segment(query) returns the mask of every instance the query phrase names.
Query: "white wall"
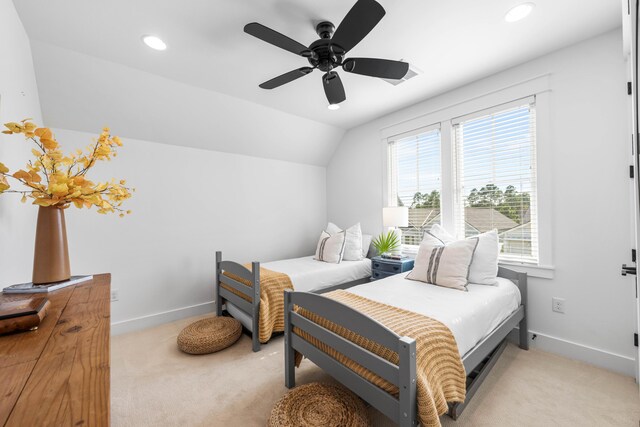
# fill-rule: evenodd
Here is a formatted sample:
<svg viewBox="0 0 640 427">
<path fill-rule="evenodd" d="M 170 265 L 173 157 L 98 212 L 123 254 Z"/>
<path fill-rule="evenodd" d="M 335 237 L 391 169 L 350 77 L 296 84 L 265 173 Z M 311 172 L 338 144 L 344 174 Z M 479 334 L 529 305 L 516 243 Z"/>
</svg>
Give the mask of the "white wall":
<svg viewBox="0 0 640 427">
<path fill-rule="evenodd" d="M 222 250 L 224 257 L 244 262 L 265 261 L 312 254 L 319 232 L 326 223 L 326 169 L 321 167 L 176 146 L 125 138 L 117 156 L 112 162 L 100 163 L 87 176 L 92 180 L 123 179 L 137 190 L 126 206 L 134 212 L 123 218 L 112 215 L 99 215 L 94 211 L 67 209 L 66 215 L 72 274 L 112 273 L 112 289 L 119 290 L 119 301 L 112 304 L 112 319 L 115 333 L 212 310 L 215 250 Z M 33 240 L 22 251 L 6 251 L 0 259 L 3 283 L 30 279 L 30 269 L 13 268 L 14 263 L 25 259 L 31 261 Z M 96 135 L 83 132 L 54 129 L 54 134 L 66 152 L 85 147 Z M 13 206 L 12 215 L 32 215 L 36 208 L 7 198 L 0 203 Z M 36 222 L 29 222 L 20 230 L 28 234 Z M 160 313 L 162 315 L 127 322 L 132 319 Z"/>
<path fill-rule="evenodd" d="M 621 31 L 616 30 L 519 66 L 389 115 L 348 131 L 327 168 L 328 218 L 340 224 L 350 224 L 360 220 L 364 229 L 380 231 L 383 202 L 383 185 L 381 137 L 382 129 L 544 74 L 550 74 L 549 114 L 551 122 L 548 137 L 538 141 L 540 151 L 546 151 L 546 163 L 537 165 L 541 175 L 554 178 L 550 193 L 539 195 L 551 209 L 554 279 L 531 278 L 529 289 L 529 329 L 538 335 L 533 345 L 633 375 L 635 351 L 632 338 L 635 331 L 635 294 L 633 277 L 620 277 L 620 263 L 630 262 L 631 238 L 631 207 L 628 171 L 631 144 L 628 123 L 625 63 L 623 59 Z M 566 314 L 558 314 L 551 311 L 551 296 L 566 298 Z"/>
<path fill-rule="evenodd" d="M 133 138 L 177 145 L 325 166 L 344 133 L 343 129 L 283 112 L 275 109 L 217 92 L 197 87 L 84 54 L 33 40 L 32 48 L 44 118 L 50 127 L 93 132 L 107 123 L 121 134 Z M 228 72 L 233 73 L 233 67 L 229 67 Z"/>
<path fill-rule="evenodd" d="M 2 54 L 2 66 L 0 66 L 0 124 L 32 117 L 37 123 L 42 123 L 42 118 L 29 41 L 11 0 L 0 0 L 0 50 Z M 18 271 L 26 272 L 28 278 L 31 271 L 35 228 L 36 208 L 26 211 L 19 209 L 19 200 L 10 195 L 2 195 L 0 199 L 0 286 L 18 280 L 19 275 L 13 274 Z M 17 166 L 30 155 L 30 149 L 21 137 L 12 137 L 0 133 L 0 161 L 11 167 Z M 18 252 L 23 256 L 12 256 Z"/>
</svg>

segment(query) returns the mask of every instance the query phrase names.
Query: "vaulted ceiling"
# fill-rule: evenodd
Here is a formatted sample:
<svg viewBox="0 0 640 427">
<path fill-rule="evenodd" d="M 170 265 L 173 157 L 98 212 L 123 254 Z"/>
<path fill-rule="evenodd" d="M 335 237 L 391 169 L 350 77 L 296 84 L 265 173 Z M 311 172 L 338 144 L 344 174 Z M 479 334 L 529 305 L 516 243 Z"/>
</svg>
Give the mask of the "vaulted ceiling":
<svg viewBox="0 0 640 427">
<path fill-rule="evenodd" d="M 233 139 L 234 129 L 251 128 L 255 129 L 234 142 L 240 146 L 261 135 L 268 139 L 267 130 L 270 124 L 279 136 L 271 138 L 277 149 L 301 151 L 281 158 L 325 165 L 344 130 L 456 87 L 615 28 L 621 24 L 621 2 L 616 0 L 535 0 L 536 6 L 530 17 L 517 23 L 505 23 L 504 14 L 519 0 L 401 0 L 378 0 L 388 12 L 378 26 L 352 51 L 353 55 L 407 60 L 423 73 L 397 87 L 378 79 L 341 72 L 347 98 L 338 111 L 329 111 L 318 71 L 274 90 L 259 89 L 258 84 L 275 76 L 306 65 L 305 59 L 267 44 L 242 32 L 244 24 L 257 21 L 307 45 L 317 39 L 314 29 L 316 22 L 329 19 L 337 26 L 356 0 L 172 0 L 114 0 L 98 2 L 82 0 L 13 0 L 32 42 L 44 115 L 48 125 L 78 129 L 105 122 L 123 122 L 128 136 L 165 142 L 163 135 L 170 131 L 172 140 L 181 134 L 163 125 L 193 116 L 205 124 L 213 122 L 228 127 L 221 139 Z M 140 41 L 143 34 L 159 34 L 169 47 L 163 53 L 149 49 Z M 205 148 L 251 153 L 252 148 L 223 148 L 227 142 L 209 141 Z M 135 117 L 141 119 L 146 130 L 135 131 Z"/>
</svg>

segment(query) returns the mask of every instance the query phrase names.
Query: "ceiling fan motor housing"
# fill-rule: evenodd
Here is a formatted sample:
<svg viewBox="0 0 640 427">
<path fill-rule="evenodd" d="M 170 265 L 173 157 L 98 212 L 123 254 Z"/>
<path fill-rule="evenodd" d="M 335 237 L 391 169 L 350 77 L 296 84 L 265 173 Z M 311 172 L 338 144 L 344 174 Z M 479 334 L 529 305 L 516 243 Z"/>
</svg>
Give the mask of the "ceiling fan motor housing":
<svg viewBox="0 0 640 427">
<path fill-rule="evenodd" d="M 323 21 L 316 26 L 316 31 L 321 38 L 313 42 L 309 47 L 309 51 L 313 53 L 307 58 L 312 67 L 316 67 L 322 71 L 327 72 L 341 65 L 344 58 L 344 49 L 330 42 L 335 28 L 331 22 Z"/>
<path fill-rule="evenodd" d="M 319 37 L 325 39 L 330 39 L 334 33 L 335 27 L 331 22 L 327 21 L 323 21 L 316 25 L 316 31 Z"/>
</svg>

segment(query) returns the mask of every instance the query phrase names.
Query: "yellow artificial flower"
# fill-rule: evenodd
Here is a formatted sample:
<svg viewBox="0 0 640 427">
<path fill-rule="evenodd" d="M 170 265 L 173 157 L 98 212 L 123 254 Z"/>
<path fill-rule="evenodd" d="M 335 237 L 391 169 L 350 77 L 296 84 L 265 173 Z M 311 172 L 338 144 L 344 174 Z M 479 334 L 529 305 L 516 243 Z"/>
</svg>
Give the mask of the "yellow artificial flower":
<svg viewBox="0 0 640 427">
<path fill-rule="evenodd" d="M 3 131 L 3 133 L 8 134 L 20 133 L 22 132 L 24 128 L 20 124 L 13 122 L 9 122 L 11 123 L 6 123 L 5 126 L 8 130 Z"/>
<path fill-rule="evenodd" d="M 7 178 L 15 179 L 26 187 L 26 191 L 15 191 L 22 194 L 21 200 L 23 203 L 29 198 L 33 199 L 33 204 L 40 206 L 53 206 L 64 210 L 72 204 L 79 209 L 95 206 L 100 214 L 116 212 L 121 216 L 132 212 L 121 208 L 122 203 L 131 197 L 133 189 L 125 187 L 126 180 L 95 183 L 86 178 L 87 172 L 99 161 L 109 160 L 117 154 L 114 148 L 122 146 L 120 138 L 110 135 L 110 128 L 104 128 L 93 145 L 87 147 L 86 152 L 80 149 L 65 157 L 50 128 L 39 127 L 28 118 L 19 122 L 5 123 L 5 134 L 22 134 L 29 140 L 33 141 L 37 147 L 31 150 L 36 160 L 27 164 L 25 168 L 9 174 L 9 168 L 0 162 L 0 194 L 10 188 Z"/>
<path fill-rule="evenodd" d="M 10 186 L 7 180 L 4 175 L 0 175 L 0 194 L 10 188 Z"/>
<path fill-rule="evenodd" d="M 68 187 L 66 183 L 59 184 L 55 184 L 51 183 L 49 186 L 49 192 L 53 195 L 60 196 L 64 196 L 68 195 L 69 188 Z"/>
</svg>

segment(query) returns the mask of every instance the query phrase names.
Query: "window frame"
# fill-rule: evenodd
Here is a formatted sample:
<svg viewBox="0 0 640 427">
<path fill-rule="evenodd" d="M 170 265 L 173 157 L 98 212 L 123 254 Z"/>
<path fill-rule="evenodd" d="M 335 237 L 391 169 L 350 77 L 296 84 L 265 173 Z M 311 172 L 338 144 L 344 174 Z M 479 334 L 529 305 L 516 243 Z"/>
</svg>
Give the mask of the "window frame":
<svg viewBox="0 0 640 427">
<path fill-rule="evenodd" d="M 387 191 L 386 199 L 391 203 L 385 206 L 397 206 L 397 197 L 393 197 L 394 190 L 397 186 L 396 179 L 392 176 L 391 163 L 391 150 L 392 144 L 402 140 L 437 130 L 440 134 L 440 157 L 442 162 L 442 123 L 436 123 L 431 125 L 426 126 L 394 136 L 388 139 L 386 145 L 387 171 L 385 179 L 387 183 L 386 191 Z M 418 245 L 410 245 L 402 244 L 403 252 L 414 254 L 417 254 Z M 443 190 L 442 185 L 442 178 L 441 180 L 440 192 L 442 197 Z M 443 168 L 441 163 L 441 173 Z"/>
<path fill-rule="evenodd" d="M 382 196 L 383 206 L 395 206 L 396 201 L 391 197 L 389 161 L 389 142 L 405 137 L 414 135 L 439 126 L 441 138 L 441 208 L 442 226 L 451 232 L 455 232 L 456 193 L 455 146 L 453 131 L 453 123 L 493 111 L 505 110 L 515 105 L 523 105 L 532 99 L 536 110 L 536 135 L 534 159 L 537 171 L 535 183 L 537 190 L 538 260 L 536 264 L 505 259 L 501 259 L 498 264 L 524 272 L 534 277 L 551 279 L 554 275 L 552 243 L 552 168 L 553 160 L 546 145 L 551 131 L 549 111 L 550 102 L 549 75 L 544 75 L 469 99 L 442 106 L 438 106 L 431 112 L 381 129 L 383 183 Z M 410 256 L 415 256 L 418 246 L 403 245 L 403 252 Z M 543 170 L 539 164 L 549 165 Z"/>
<path fill-rule="evenodd" d="M 534 122 L 537 129 L 537 108 L 535 95 L 505 103 L 458 117 L 451 119 L 452 142 L 455 155 L 459 149 L 455 134 L 457 126 L 463 123 L 475 120 L 482 117 L 505 112 L 512 109 L 529 105 L 533 107 Z M 532 174 L 531 211 L 531 222 L 535 227 L 536 231 L 539 231 L 538 216 L 538 189 L 537 180 L 538 176 L 537 167 L 537 133 L 534 131 L 533 151 L 531 161 L 534 166 Z M 531 260 L 525 261 L 520 257 L 516 255 L 504 254 L 500 254 L 499 259 L 501 263 L 511 263 L 536 266 L 539 265 L 540 254 L 538 235 L 536 239 L 532 242 L 535 254 Z M 455 183 L 454 181 L 455 201 L 455 205 L 453 215 L 457 225 L 460 223 L 459 216 L 463 215 L 464 205 L 459 204 L 463 196 L 459 193 L 460 185 L 459 180 L 460 176 L 458 168 L 454 165 Z M 463 238 L 460 234 L 462 230 L 454 228 L 457 238 Z"/>
</svg>

